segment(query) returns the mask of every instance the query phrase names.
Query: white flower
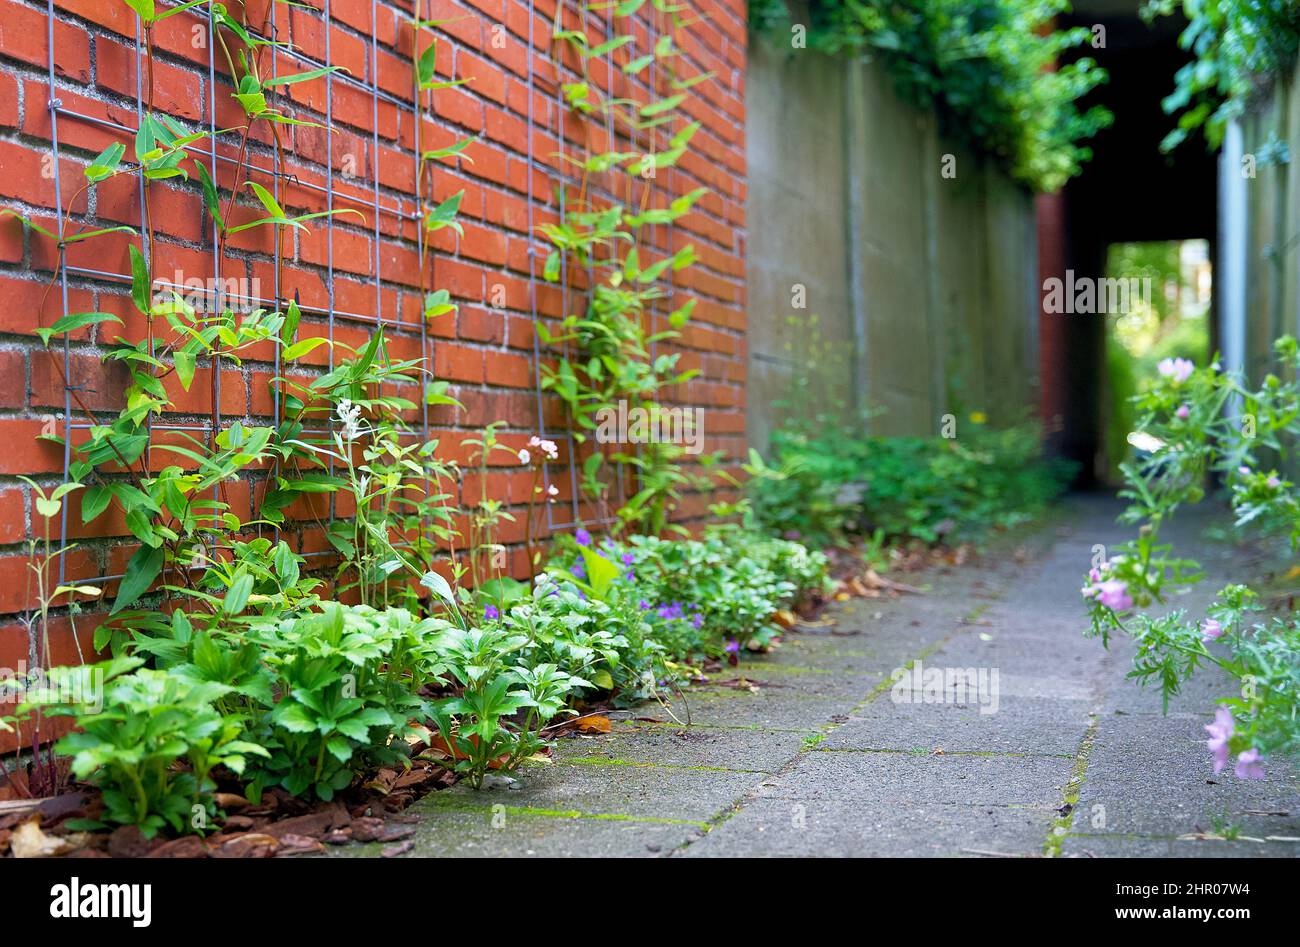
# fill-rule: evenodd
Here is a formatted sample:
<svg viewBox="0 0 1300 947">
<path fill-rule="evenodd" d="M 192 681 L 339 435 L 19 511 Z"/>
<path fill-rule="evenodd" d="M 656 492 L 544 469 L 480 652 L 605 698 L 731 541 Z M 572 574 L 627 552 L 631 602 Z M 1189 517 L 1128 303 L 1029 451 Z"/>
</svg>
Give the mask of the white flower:
<svg viewBox="0 0 1300 947">
<path fill-rule="evenodd" d="M 355 440 L 361 436 L 360 418 L 362 410 L 361 406 L 355 405 L 348 399 L 343 399 L 337 406 L 336 410 L 337 416 L 343 427 L 340 437 L 349 442 Z"/>
<path fill-rule="evenodd" d="M 530 462 L 531 456 L 527 449 L 520 449 L 518 453 L 519 461 L 521 465 L 526 465 Z"/>
<path fill-rule="evenodd" d="M 547 488 L 547 495 L 553 498 L 558 497 L 559 493 L 558 488 L 553 484 Z"/>
</svg>

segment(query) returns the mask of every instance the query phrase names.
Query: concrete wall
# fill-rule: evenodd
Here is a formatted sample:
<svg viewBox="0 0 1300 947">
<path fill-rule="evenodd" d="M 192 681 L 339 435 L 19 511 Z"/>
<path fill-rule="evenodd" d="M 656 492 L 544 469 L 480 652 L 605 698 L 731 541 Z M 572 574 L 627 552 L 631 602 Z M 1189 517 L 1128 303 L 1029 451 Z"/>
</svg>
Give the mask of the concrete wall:
<svg viewBox="0 0 1300 947">
<path fill-rule="evenodd" d="M 1036 404 L 1037 337 L 1036 253 L 1032 197 L 987 163 L 939 138 L 932 118 L 902 103 L 880 65 L 774 48 L 765 40 L 752 40 L 747 79 L 747 151 L 749 163 L 747 296 L 750 373 L 747 426 L 752 444 L 765 448 L 769 432 L 787 412 L 856 417 L 866 409 L 884 409 L 868 423 L 876 434 L 936 433 L 945 413 L 985 412 L 995 421 L 1016 421 Z M 806 309 L 793 308 L 792 288 L 806 286 Z M 955 178 L 941 176 L 945 154 L 955 158 Z"/>
<path fill-rule="evenodd" d="M 1234 329 L 1245 337 L 1244 365 L 1256 380 L 1271 367 L 1272 340 L 1283 334 L 1300 335 L 1300 70 L 1294 70 L 1275 81 L 1273 89 L 1241 122 L 1241 156 L 1255 159 L 1254 178 L 1243 172 L 1239 155 L 1225 153 L 1223 175 L 1244 193 L 1245 215 L 1223 236 L 1223 240 L 1244 242 L 1243 279 L 1228 288 L 1241 297 L 1239 307 L 1221 307 L 1225 319 L 1244 319 L 1244 326 L 1222 326 L 1225 336 Z M 1286 154 L 1279 157 L 1276 142 L 1286 143 Z"/>
</svg>

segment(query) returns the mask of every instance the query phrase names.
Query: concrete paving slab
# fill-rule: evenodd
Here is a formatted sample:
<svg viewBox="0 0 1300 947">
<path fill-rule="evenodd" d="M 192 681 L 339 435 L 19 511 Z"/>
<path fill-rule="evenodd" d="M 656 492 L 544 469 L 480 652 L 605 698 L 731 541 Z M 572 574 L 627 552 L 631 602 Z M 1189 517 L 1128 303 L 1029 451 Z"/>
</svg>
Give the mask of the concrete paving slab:
<svg viewBox="0 0 1300 947">
<path fill-rule="evenodd" d="M 691 844 L 683 854 L 689 857 L 745 857 L 757 855 L 783 857 L 984 857 L 978 852 L 1039 856 L 1054 813 L 1021 808 L 951 805 L 861 804 L 832 800 L 801 802 L 759 798 Z M 980 840 L 973 850 L 972 839 Z"/>
</svg>

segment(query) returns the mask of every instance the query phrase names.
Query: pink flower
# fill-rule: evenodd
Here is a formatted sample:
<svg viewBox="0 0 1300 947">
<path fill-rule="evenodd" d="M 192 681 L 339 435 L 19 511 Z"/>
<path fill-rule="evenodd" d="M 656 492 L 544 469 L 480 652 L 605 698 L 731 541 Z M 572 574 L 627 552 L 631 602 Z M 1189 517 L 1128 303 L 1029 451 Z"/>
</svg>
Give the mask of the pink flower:
<svg viewBox="0 0 1300 947">
<path fill-rule="evenodd" d="M 1133 607 L 1134 602 L 1127 592 L 1127 583 L 1121 580 L 1112 579 L 1100 583 L 1097 587 L 1097 599 L 1103 605 L 1117 612 L 1127 611 Z"/>
<path fill-rule="evenodd" d="M 543 439 L 535 435 L 530 438 L 528 446 L 539 450 L 545 455 L 548 460 L 556 460 L 558 457 L 558 448 L 554 441 L 547 439 Z"/>
<path fill-rule="evenodd" d="M 1194 372 L 1194 365 L 1191 361 L 1181 358 L 1176 359 L 1166 358 L 1156 365 L 1160 375 L 1173 379 L 1177 383 L 1183 383 Z"/>
<path fill-rule="evenodd" d="M 1207 643 L 1222 636 L 1224 632 L 1224 630 L 1220 622 L 1214 619 L 1205 619 L 1201 625 L 1201 630 L 1203 638 L 1203 642 Z"/>
<path fill-rule="evenodd" d="M 1276 475 L 1270 475 L 1266 481 L 1266 485 L 1271 489 L 1278 489 L 1281 483 L 1279 479 Z"/>
<path fill-rule="evenodd" d="M 1227 745 L 1235 730 L 1235 726 L 1232 715 L 1231 710 L 1226 707 L 1221 706 L 1217 709 L 1214 723 L 1207 725 L 1203 728 L 1211 735 L 1206 744 L 1212 755 L 1214 762 L 1214 773 L 1219 773 L 1227 764 L 1230 753 Z"/>
<path fill-rule="evenodd" d="M 1239 467 L 1238 472 L 1243 476 L 1250 476 L 1251 472 L 1250 468 L 1244 465 Z"/>
<path fill-rule="evenodd" d="M 1257 749 L 1252 748 L 1242 752 L 1238 756 L 1234 771 L 1237 778 L 1242 779 L 1252 779 L 1261 780 L 1265 778 L 1264 770 L 1259 762 L 1260 754 Z"/>
<path fill-rule="evenodd" d="M 1176 417 L 1182 420 L 1188 419 L 1190 415 L 1190 408 L 1187 404 L 1183 404 L 1175 412 Z"/>
</svg>

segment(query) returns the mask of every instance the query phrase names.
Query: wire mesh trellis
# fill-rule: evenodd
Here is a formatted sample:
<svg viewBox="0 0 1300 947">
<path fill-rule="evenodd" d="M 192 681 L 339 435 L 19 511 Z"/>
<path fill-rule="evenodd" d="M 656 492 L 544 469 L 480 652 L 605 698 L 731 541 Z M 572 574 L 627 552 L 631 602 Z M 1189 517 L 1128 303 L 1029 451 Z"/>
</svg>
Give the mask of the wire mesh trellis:
<svg viewBox="0 0 1300 947">
<path fill-rule="evenodd" d="M 278 234 L 271 254 L 274 277 L 271 296 L 262 295 L 258 282 L 227 292 L 217 223 L 214 219 L 200 248 L 211 255 L 211 285 L 201 293 L 204 305 L 219 313 L 226 304 L 279 310 L 294 298 L 304 314 L 324 321 L 320 328 L 328 340 L 328 370 L 335 368 L 336 325 L 339 321 L 418 333 L 421 357 L 431 364 L 434 343 L 423 320 L 403 320 L 401 308 L 384 317 L 383 217 L 394 222 L 399 243 L 410 224 L 421 227 L 424 183 L 418 146 L 403 156 L 400 131 L 396 133 L 396 157 L 413 162 L 415 187 L 412 195 L 381 183 L 380 106 L 391 107 L 419 129 L 423 116 L 435 117 L 432 92 L 427 92 L 427 111 L 421 112 L 421 95 L 412 60 L 413 87 L 409 101 L 380 87 L 379 68 L 381 49 L 378 26 L 380 10 L 399 21 L 426 6 L 426 1 L 369 0 L 371 31 L 364 75 L 333 71 L 334 2 L 323 0 L 323 9 L 295 8 L 295 13 L 323 29 L 323 59 L 279 42 L 279 26 L 271 16 L 267 35 L 250 29 L 249 36 L 268 45 L 272 81 L 289 65 L 296 71 L 323 70 L 324 98 L 323 122 L 331 130 L 336 120 L 336 86 L 369 96 L 370 125 L 366 193 L 354 184 L 353 176 L 336 170 L 335 134 L 324 134 L 323 184 L 306 178 L 289 167 L 281 149 L 266 147 L 233 157 L 218 146 L 218 96 L 230 87 L 217 70 L 214 1 L 177 13 L 205 32 L 206 62 L 198 66 L 208 80 L 199 123 L 208 132 L 205 147 L 194 143 L 187 148 L 196 161 L 204 161 L 214 182 L 220 182 L 219 168 L 226 168 L 269 183 L 274 198 L 280 203 L 288 186 L 318 196 L 328 211 L 344 207 L 362 211 L 369 218 L 370 272 L 374 295 L 373 313 L 338 306 L 335 216 L 325 216 L 324 301 L 302 300 L 282 284 L 284 253 Z M 567 192 L 576 182 L 567 165 L 566 113 L 562 86 L 570 69 L 564 65 L 554 40 L 539 46 L 535 0 L 528 0 L 526 205 L 528 306 L 535 327 L 539 319 L 536 212 L 540 206 L 564 215 Z M 74 122 L 106 131 L 130 142 L 143 123 L 147 99 L 143 65 L 146 49 L 137 20 L 133 54 L 136 71 L 134 106 L 136 127 L 65 105 L 56 73 L 55 1 L 46 0 L 48 109 L 50 117 L 50 146 L 56 169 L 60 159 L 60 123 Z M 71 286 L 131 285 L 132 274 L 70 261 L 65 246 L 60 246 L 57 265 L 62 314 L 68 315 Z M 550 434 L 565 441 L 570 495 L 567 520 L 558 516 L 554 505 L 546 504 L 549 531 L 570 529 L 582 522 L 595 525 L 612 520 L 583 515 L 577 476 L 577 445 L 571 431 Z M 62 342 L 63 376 L 63 477 L 69 477 L 76 434 L 94 427 L 94 420 L 75 420 L 71 341 L 66 335 Z M 209 417 L 199 422 L 148 419 L 148 433 L 187 432 L 211 441 L 222 428 L 221 371 L 212 364 L 216 399 Z M 595 35 L 613 35 L 617 26 L 612 5 L 605 16 L 585 0 L 558 0 L 562 15 L 568 10 Z M 553 106 L 539 123 L 535 105 L 543 87 L 535 62 L 549 47 L 555 76 Z M 533 344 L 537 431 L 547 438 L 541 368 L 543 353 L 535 330 Z M 534 148 L 538 126 L 554 136 L 560 148 L 557 165 L 539 161 Z M 59 173 L 53 176 L 56 222 L 59 233 L 73 217 L 64 210 Z M 618 72 L 612 50 L 597 58 L 604 69 L 608 95 L 614 95 Z M 632 17 L 633 33 L 639 25 L 653 44 L 660 18 L 652 12 Z M 607 148 L 616 149 L 620 136 L 636 145 L 635 136 L 619 130 L 607 112 L 605 129 Z M 145 179 L 141 174 L 137 181 L 138 224 L 143 232 L 148 223 Z M 671 224 L 651 232 L 651 245 L 671 253 Z M 621 80 L 654 96 L 660 79 L 652 64 L 646 81 Z M 418 433 L 427 441 L 432 427 L 428 403 L 422 398 Z M 538 172 L 550 179 L 550 201 L 543 206 L 534 190 Z M 605 200 L 618 200 L 617 170 L 611 170 L 601 192 Z M 61 511 L 59 546 L 66 549 L 69 539 L 68 504 Z M 160 275 L 150 289 L 192 289 Z M 566 264 L 560 280 L 563 315 L 571 286 Z M 282 397 L 277 385 L 271 386 L 272 412 L 279 418 Z M 281 377 L 285 368 L 277 345 L 272 366 L 275 377 Z M 644 145 L 653 153 L 658 147 L 658 129 L 651 129 Z M 120 573 L 83 580 L 105 582 L 122 578 Z M 65 580 L 66 557 L 59 556 L 59 581 Z M 552 486 L 552 465 L 545 466 L 544 486 Z M 620 500 L 626 496 L 623 476 L 616 479 Z M 411 59 L 419 54 L 419 36 L 413 36 Z M 300 102 L 292 102 L 292 108 L 312 111 Z M 632 195 L 634 180 L 628 175 L 627 192 Z M 655 190 L 655 181 L 643 181 L 644 188 Z M 339 188 L 340 172 L 347 180 L 347 187 Z M 654 331 L 657 312 L 648 314 Z M 303 554 L 326 557 L 330 551 Z M 337 513 L 331 496 L 329 515 Z M 245 259 L 245 273 L 253 264 Z M 144 241 L 146 254 L 153 248 Z"/>
<path fill-rule="evenodd" d="M 287 170 L 279 147 L 260 157 L 232 157 L 218 149 L 216 41 L 212 0 L 205 4 L 180 13 L 205 30 L 207 92 L 201 124 L 207 129 L 206 149 L 192 144 L 185 149 L 197 160 L 205 159 L 214 182 L 221 164 L 241 166 L 251 180 L 255 175 L 269 182 L 272 195 L 280 203 L 284 183 L 322 196 L 329 211 L 341 204 L 364 210 L 369 218 L 374 311 L 369 313 L 340 309 L 335 303 L 335 216 L 325 216 L 326 305 L 302 304 L 303 313 L 323 318 L 328 347 L 328 368 L 333 370 L 336 319 L 380 327 L 387 325 L 419 333 L 422 358 L 432 357 L 432 343 L 423 323 L 383 317 L 382 216 L 386 215 L 402 223 L 420 221 L 418 192 L 410 210 L 403 195 L 380 196 L 379 102 L 415 116 L 415 102 L 395 97 L 379 87 L 379 48 L 377 31 L 372 30 L 365 76 L 356 77 L 343 72 L 326 71 L 319 81 L 325 82 L 325 126 L 334 126 L 334 83 L 344 83 L 369 96 L 371 125 L 368 199 L 337 189 L 332 133 L 325 133 L 324 185 L 307 180 Z M 136 21 L 133 55 L 136 72 L 134 103 L 135 127 L 65 106 L 56 76 L 55 0 L 46 0 L 46 18 L 48 58 L 46 75 L 52 156 L 57 169 L 60 158 L 60 121 L 84 123 L 132 141 L 143 124 L 146 105 L 143 58 L 146 54 L 140 26 Z M 229 304 L 278 310 L 288 303 L 281 281 L 284 245 L 277 235 L 272 253 L 273 294 L 270 298 L 253 291 L 226 293 L 217 224 L 213 219 L 208 242 L 212 260 L 210 285 L 198 293 L 199 300 L 214 313 Z M 325 53 L 324 62 L 280 42 L 273 17 L 269 36 L 249 29 L 250 38 L 265 43 L 270 55 L 270 76 L 273 82 L 281 73 L 282 60 L 291 60 L 304 71 L 331 68 L 332 0 L 325 0 L 323 13 L 304 8 L 297 11 L 323 26 Z M 57 266 L 62 315 L 69 314 L 70 281 L 76 277 L 97 286 L 131 283 L 133 275 L 69 262 L 65 246 L 60 246 Z M 65 335 L 62 345 L 64 386 L 63 409 L 63 479 L 69 478 L 76 432 L 92 429 L 94 420 L 73 420 L 72 341 Z M 201 423 L 178 423 L 146 419 L 148 435 L 169 431 L 192 433 L 211 441 L 222 427 L 221 370 L 211 364 L 215 399 L 209 419 Z M 65 211 L 59 173 L 53 176 L 57 233 L 72 219 Z M 143 232 L 149 224 L 144 175 L 138 176 L 138 225 Z M 381 6 L 396 16 L 410 15 L 402 4 L 370 0 L 371 23 L 376 23 Z M 60 513 L 59 549 L 68 548 L 68 504 Z M 159 277 L 150 288 L 193 292 L 192 287 Z M 425 404 L 420 418 L 420 436 L 427 440 L 430 432 L 429 410 Z M 124 577 L 119 573 L 82 578 L 82 582 L 103 583 Z M 274 347 L 273 375 L 280 377 L 283 367 L 279 346 Z M 272 385 L 272 411 L 279 417 L 280 391 Z M 152 273 L 151 242 L 146 240 L 142 252 Z M 59 582 L 65 579 L 66 557 L 59 556 Z M 303 553 L 309 556 L 331 555 L 326 551 Z M 417 179 L 419 156 L 414 154 Z"/>
<path fill-rule="evenodd" d="M 553 193 L 558 194 L 557 209 L 562 220 L 569 211 L 568 191 L 582 185 L 571 173 L 566 132 L 565 80 L 578 80 L 578 74 L 564 65 L 563 51 L 552 36 L 550 60 L 557 74 L 554 90 L 555 135 L 559 150 L 557 164 L 549 173 Z M 618 31 L 617 4 L 592 4 L 586 0 L 557 0 L 556 23 L 561 23 L 567 12 L 599 43 L 614 39 Z M 577 441 L 571 429 L 556 433 L 566 446 L 571 518 L 567 522 L 558 520 L 551 505 L 547 505 L 547 526 L 551 531 L 571 529 L 579 525 L 607 525 L 617 520 L 617 516 L 582 515 L 577 475 Z M 528 250 L 531 312 L 535 326 L 542 319 L 536 295 L 536 249 L 534 219 L 533 172 L 539 165 L 534 150 L 535 121 L 532 92 L 537 86 L 532 54 L 528 66 L 529 104 L 528 108 L 529 228 Z M 634 130 L 620 129 L 614 119 L 613 109 L 604 109 L 605 148 L 617 153 L 620 141 L 626 142 L 638 153 L 653 157 L 661 151 L 659 124 L 643 130 L 645 138 L 639 141 Z M 646 12 L 624 17 L 631 40 L 625 47 L 628 61 L 633 60 L 638 26 L 649 37 L 651 50 L 673 16 L 657 2 L 644 5 Z M 599 195 L 603 200 L 632 208 L 637 175 L 625 172 L 626 197 L 622 191 L 618 164 L 605 171 L 602 185 L 586 181 L 586 193 Z M 605 94 L 614 99 L 619 81 L 627 87 L 638 85 L 635 78 L 617 67 L 613 48 L 594 58 L 597 68 L 604 65 Z M 541 438 L 548 437 L 545 424 L 545 396 L 542 379 L 544 351 L 536 331 L 533 336 L 537 423 Z M 675 169 L 670 172 L 668 187 L 657 187 L 656 175 L 642 176 L 643 200 L 653 201 L 656 195 L 672 200 L 678 185 Z M 672 223 L 649 226 L 649 248 L 671 255 Z M 561 316 L 568 313 L 573 286 L 566 256 L 560 262 Z M 646 81 L 638 84 L 648 103 L 659 95 L 662 74 L 651 59 Z M 655 299 L 645 314 L 652 336 L 659 331 L 662 314 Z M 528 0 L 530 54 L 537 53 L 534 1 Z M 614 487 L 620 504 L 627 499 L 627 479 L 623 470 L 617 467 Z M 672 268 L 653 283 L 670 301 L 673 290 Z M 544 485 L 548 490 L 551 484 L 549 464 L 544 466 Z M 592 266 L 586 270 L 588 292 L 593 286 Z M 659 343 L 651 341 L 651 358 L 657 355 Z M 633 452 L 640 454 L 640 444 L 632 444 Z"/>
</svg>

